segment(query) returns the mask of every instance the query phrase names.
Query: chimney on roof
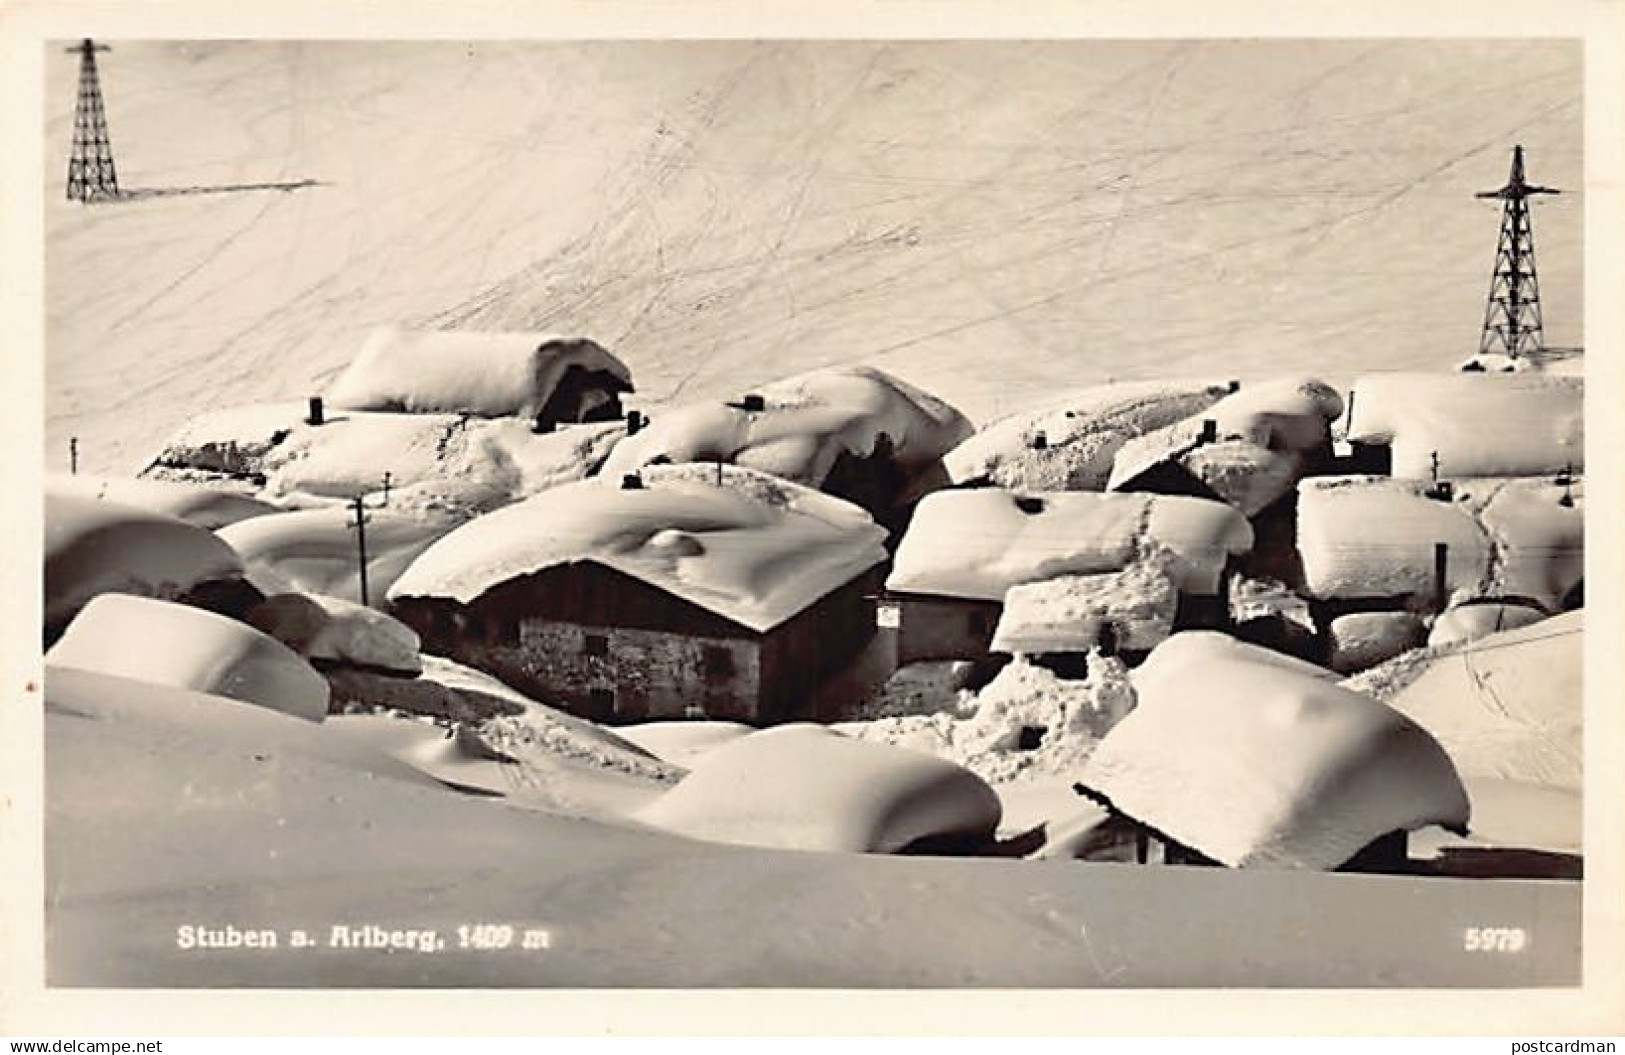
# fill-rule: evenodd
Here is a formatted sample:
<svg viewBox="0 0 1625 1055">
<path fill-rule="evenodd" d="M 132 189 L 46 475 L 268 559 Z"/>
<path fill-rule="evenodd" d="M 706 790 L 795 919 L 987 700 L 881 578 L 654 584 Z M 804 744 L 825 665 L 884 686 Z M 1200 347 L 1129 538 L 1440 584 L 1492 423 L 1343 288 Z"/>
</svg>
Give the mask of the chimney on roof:
<svg viewBox="0 0 1625 1055">
<path fill-rule="evenodd" d="M 644 488 L 644 484 L 639 473 L 629 473 L 622 476 L 621 484 L 621 490 L 640 490 Z"/>
<path fill-rule="evenodd" d="M 1038 431 L 1033 436 L 1030 442 L 1031 449 L 1038 450 L 1043 450 L 1048 448 L 1047 434 L 1042 431 Z"/>
<path fill-rule="evenodd" d="M 640 431 L 645 423 L 643 416 L 639 411 L 634 409 L 627 412 L 626 417 L 626 424 L 628 435 L 635 435 Z"/>
<path fill-rule="evenodd" d="M 1213 419 L 1203 419 L 1200 438 L 1202 443 L 1211 443 L 1217 441 L 1217 422 Z"/>
<path fill-rule="evenodd" d="M 765 399 L 761 394 L 755 393 L 748 393 L 743 396 L 740 405 L 742 409 L 748 412 L 759 412 L 765 410 Z"/>
<path fill-rule="evenodd" d="M 321 396 L 310 396 L 308 402 L 308 411 L 306 423 L 313 426 L 321 426 L 324 422 L 324 415 L 323 400 Z"/>
<path fill-rule="evenodd" d="M 1240 391 L 1241 385 L 1240 380 L 1230 380 L 1227 385 L 1229 393 L 1235 393 Z"/>
</svg>

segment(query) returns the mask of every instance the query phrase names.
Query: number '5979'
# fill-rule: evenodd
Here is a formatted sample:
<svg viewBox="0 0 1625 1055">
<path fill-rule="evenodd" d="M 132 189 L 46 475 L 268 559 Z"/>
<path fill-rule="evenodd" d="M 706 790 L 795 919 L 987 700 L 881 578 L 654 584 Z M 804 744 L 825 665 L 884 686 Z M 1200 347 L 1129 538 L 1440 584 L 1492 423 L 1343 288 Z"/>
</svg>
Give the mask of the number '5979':
<svg viewBox="0 0 1625 1055">
<path fill-rule="evenodd" d="M 1514 953 L 1522 951 L 1527 946 L 1528 938 L 1523 928 L 1486 927 L 1467 927 L 1463 933 L 1463 943 L 1465 951 L 1474 952 L 1499 952 Z"/>
</svg>

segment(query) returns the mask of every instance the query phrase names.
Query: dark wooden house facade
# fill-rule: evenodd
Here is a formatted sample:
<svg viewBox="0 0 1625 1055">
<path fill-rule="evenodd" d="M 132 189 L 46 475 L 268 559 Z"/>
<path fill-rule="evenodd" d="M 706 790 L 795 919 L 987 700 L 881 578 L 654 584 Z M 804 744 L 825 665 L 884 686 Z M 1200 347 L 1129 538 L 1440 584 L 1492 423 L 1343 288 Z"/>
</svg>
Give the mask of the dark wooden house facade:
<svg viewBox="0 0 1625 1055">
<path fill-rule="evenodd" d="M 764 725 L 796 718 L 820 682 L 859 653 L 874 634 L 873 597 L 879 569 L 860 574 L 773 627 L 760 632 L 602 563 L 580 560 L 501 582 L 467 605 L 443 598 L 406 597 L 395 602 L 396 614 L 421 635 L 424 650 L 487 671 L 518 690 L 592 720 L 613 724 L 676 718 L 719 718 Z"/>
</svg>

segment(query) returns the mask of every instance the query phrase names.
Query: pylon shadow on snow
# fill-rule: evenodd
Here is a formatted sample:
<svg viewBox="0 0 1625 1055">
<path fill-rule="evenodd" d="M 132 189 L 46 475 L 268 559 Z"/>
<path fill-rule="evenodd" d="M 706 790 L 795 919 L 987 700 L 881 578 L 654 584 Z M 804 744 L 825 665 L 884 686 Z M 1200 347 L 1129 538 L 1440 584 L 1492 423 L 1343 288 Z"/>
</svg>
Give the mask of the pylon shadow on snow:
<svg viewBox="0 0 1625 1055">
<path fill-rule="evenodd" d="M 181 187 L 132 188 L 119 190 L 115 198 L 107 196 L 100 200 L 140 200 L 163 197 L 220 194 L 259 191 L 274 191 L 291 192 L 306 188 L 329 185 L 313 179 L 294 181 L 209 185 Z"/>
</svg>

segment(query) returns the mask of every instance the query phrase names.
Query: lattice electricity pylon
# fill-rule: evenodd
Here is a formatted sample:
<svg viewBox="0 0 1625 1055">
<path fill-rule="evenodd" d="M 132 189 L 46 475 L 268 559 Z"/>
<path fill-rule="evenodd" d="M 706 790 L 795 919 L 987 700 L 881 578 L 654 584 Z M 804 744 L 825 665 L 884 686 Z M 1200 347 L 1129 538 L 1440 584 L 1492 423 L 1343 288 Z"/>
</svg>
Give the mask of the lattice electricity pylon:
<svg viewBox="0 0 1625 1055">
<path fill-rule="evenodd" d="M 1539 194 L 1556 194 L 1560 191 L 1525 183 L 1523 148 L 1515 145 L 1508 183 L 1498 190 L 1478 193 L 1475 197 L 1504 200 L 1504 206 L 1497 251 L 1479 349 L 1480 354 L 1501 353 L 1512 359 L 1543 347 L 1543 329 L 1528 197 Z"/>
<path fill-rule="evenodd" d="M 78 94 L 72 149 L 69 161 L 66 193 L 67 199 L 85 202 L 103 198 L 117 198 L 119 192 L 94 53 L 111 50 L 86 38 L 79 45 L 65 50 L 81 55 Z"/>
</svg>

